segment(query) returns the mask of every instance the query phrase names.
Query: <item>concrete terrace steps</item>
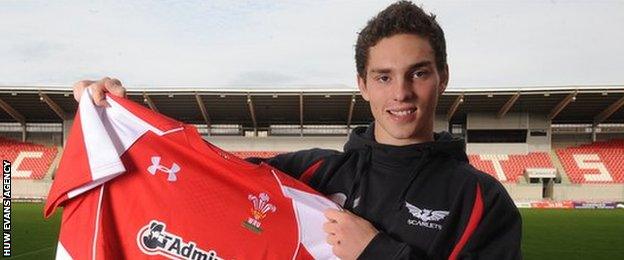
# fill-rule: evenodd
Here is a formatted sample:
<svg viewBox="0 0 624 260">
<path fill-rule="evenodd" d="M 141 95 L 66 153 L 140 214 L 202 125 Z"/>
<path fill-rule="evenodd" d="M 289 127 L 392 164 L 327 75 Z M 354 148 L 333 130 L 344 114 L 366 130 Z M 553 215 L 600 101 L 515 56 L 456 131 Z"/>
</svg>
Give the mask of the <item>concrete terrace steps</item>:
<svg viewBox="0 0 624 260">
<path fill-rule="evenodd" d="M 561 183 L 564 184 L 569 184 L 571 183 L 567 174 L 559 158 L 554 149 L 550 149 L 552 150 L 549 150 L 549 155 L 553 164 L 559 173 L 559 174 L 561 178 Z"/>
</svg>

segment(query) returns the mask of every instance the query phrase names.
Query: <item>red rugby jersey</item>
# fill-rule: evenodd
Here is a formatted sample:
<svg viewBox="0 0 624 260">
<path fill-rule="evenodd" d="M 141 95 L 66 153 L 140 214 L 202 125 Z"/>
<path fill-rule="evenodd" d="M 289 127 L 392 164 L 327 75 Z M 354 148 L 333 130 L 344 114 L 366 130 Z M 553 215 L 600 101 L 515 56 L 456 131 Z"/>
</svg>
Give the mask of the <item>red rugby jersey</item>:
<svg viewBox="0 0 624 260">
<path fill-rule="evenodd" d="M 85 91 L 45 206 L 45 215 L 49 216 L 59 205 L 64 207 L 56 258 L 61 259 L 112 259 L 162 257 L 177 259 L 326 259 L 335 258 L 322 230 L 324 221 L 323 210 L 337 207 L 334 203 L 300 182 L 266 164 L 257 165 L 247 162 L 204 141 L 193 126 L 173 120 L 126 99 L 107 95 L 110 107 L 104 108 L 94 106 L 89 91 Z"/>
</svg>

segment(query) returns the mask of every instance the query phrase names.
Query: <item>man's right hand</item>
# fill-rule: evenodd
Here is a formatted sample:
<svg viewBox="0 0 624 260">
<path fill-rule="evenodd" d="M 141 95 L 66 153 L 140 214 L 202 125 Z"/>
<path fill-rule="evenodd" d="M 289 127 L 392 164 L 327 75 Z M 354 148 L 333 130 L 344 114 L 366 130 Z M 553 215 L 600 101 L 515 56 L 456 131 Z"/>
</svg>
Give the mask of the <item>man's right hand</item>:
<svg viewBox="0 0 624 260">
<path fill-rule="evenodd" d="M 74 84 L 73 88 L 73 92 L 75 100 L 79 101 L 82 95 L 86 88 L 90 88 L 92 92 L 94 103 L 98 106 L 105 107 L 109 106 L 105 99 L 105 93 L 107 92 L 113 95 L 121 97 L 125 97 L 126 93 L 126 89 L 122 85 L 122 84 L 118 79 L 114 78 L 105 77 L 100 80 L 96 81 L 90 80 L 83 80 L 78 82 Z"/>
</svg>

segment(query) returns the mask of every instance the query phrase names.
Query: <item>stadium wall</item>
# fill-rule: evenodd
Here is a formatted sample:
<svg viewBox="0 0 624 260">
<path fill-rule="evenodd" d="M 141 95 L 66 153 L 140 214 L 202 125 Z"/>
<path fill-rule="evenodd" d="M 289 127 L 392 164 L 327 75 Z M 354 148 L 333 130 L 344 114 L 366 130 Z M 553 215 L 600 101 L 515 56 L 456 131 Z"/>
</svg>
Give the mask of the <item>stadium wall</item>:
<svg viewBox="0 0 624 260">
<path fill-rule="evenodd" d="M 0 137 L 3 137 L 9 139 L 20 141 L 22 141 L 22 133 L 14 132 L 0 132 Z"/>
<path fill-rule="evenodd" d="M 507 129 L 528 129 L 529 125 L 529 117 L 527 113 L 510 113 L 499 119 L 495 114 L 485 113 L 467 113 L 467 130 L 476 129 L 486 130 Z"/>
<path fill-rule="evenodd" d="M 204 136 L 204 139 L 226 151 L 273 151 L 284 152 L 295 151 L 314 148 L 321 148 L 342 151 L 343 147 L 347 140 L 346 136 L 307 137 L 254 137 L 226 136 Z"/>
<path fill-rule="evenodd" d="M 624 201 L 624 184 L 559 184 L 554 186 L 553 195 L 553 199 L 559 201 L 567 200 L 586 201 Z"/>
<path fill-rule="evenodd" d="M 47 145 L 61 146 L 63 138 L 62 133 L 37 132 L 28 132 L 27 135 L 26 142 Z M 0 137 L 3 137 L 22 142 L 22 133 L 14 132 L 0 132 Z"/>
<path fill-rule="evenodd" d="M 552 200 L 557 201 L 584 201 L 593 202 L 616 201 L 624 201 L 624 185 L 620 184 L 556 184 L 553 188 L 553 195 Z M 543 191 L 542 184 L 525 184 L 503 183 L 503 185 L 513 200 L 517 202 L 528 201 L 537 201 L 545 199 L 542 197 Z"/>
<path fill-rule="evenodd" d="M 38 132 L 34 133 L 28 133 L 27 136 L 27 141 L 30 142 L 39 144 L 50 145 L 59 146 L 63 145 L 63 137 L 62 133 L 45 133 Z"/>
<path fill-rule="evenodd" d="M 554 134 L 552 138 L 552 145 L 553 149 L 566 148 L 566 147 L 575 146 L 592 143 L 592 139 L 591 134 Z"/>
<path fill-rule="evenodd" d="M 52 182 L 49 180 L 32 180 L 12 179 L 11 188 L 12 198 L 21 199 L 41 199 L 46 197 L 51 186 Z"/>
<path fill-rule="evenodd" d="M 551 121 L 546 118 L 546 115 L 523 113 L 510 113 L 501 118 L 494 114 L 476 113 L 469 113 L 467 116 L 467 130 L 489 130 L 518 129 L 527 130 L 527 136 L 526 143 L 467 143 L 467 152 L 470 154 L 526 154 L 530 152 L 546 152 L 550 151 L 552 134 L 550 125 Z M 531 136 L 530 131 L 542 131 L 546 132 L 546 136 Z"/>
<path fill-rule="evenodd" d="M 573 134 L 553 134 L 552 141 L 552 145 L 553 149 L 566 148 L 566 147 L 583 145 L 592 143 L 592 137 L 591 133 L 575 133 Z M 598 133 L 596 136 L 596 141 L 605 141 L 613 139 L 624 139 L 624 133 Z"/>
<path fill-rule="evenodd" d="M 549 152 L 551 149 L 552 133 L 551 124 L 551 120 L 547 120 L 547 115 L 533 114 L 528 114 L 529 118 L 529 126 L 527 136 L 527 143 L 530 151 L 534 152 L 538 151 L 545 152 Z M 531 131 L 546 131 L 546 136 L 535 136 L 531 134 Z"/>
<path fill-rule="evenodd" d="M 542 200 L 542 184 L 521 184 L 503 183 L 504 188 L 506 189 L 510 196 L 514 201 L 529 201 Z"/>
<path fill-rule="evenodd" d="M 468 154 L 526 154 L 530 151 L 529 146 L 525 143 L 511 143 L 507 144 L 499 143 L 467 143 L 466 149 Z"/>
</svg>

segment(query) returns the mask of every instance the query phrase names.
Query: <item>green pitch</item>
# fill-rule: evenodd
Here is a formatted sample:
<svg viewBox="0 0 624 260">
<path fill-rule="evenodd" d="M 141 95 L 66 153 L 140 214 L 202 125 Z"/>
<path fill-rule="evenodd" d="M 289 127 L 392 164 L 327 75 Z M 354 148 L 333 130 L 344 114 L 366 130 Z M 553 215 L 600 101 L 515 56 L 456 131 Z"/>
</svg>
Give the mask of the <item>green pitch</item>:
<svg viewBox="0 0 624 260">
<path fill-rule="evenodd" d="M 43 218 L 43 203 L 12 203 L 11 219 L 12 223 L 11 229 L 12 245 L 12 259 L 54 259 L 61 216 L 60 210 L 48 219 Z"/>
<path fill-rule="evenodd" d="M 524 209 L 520 211 L 523 216 L 523 254 L 525 259 L 624 259 L 624 210 L 580 210 Z M 14 203 L 12 210 L 12 253 L 14 259 L 53 259 L 57 241 L 60 218 L 60 211 L 51 218 L 45 221 L 42 216 L 43 205 L 39 203 Z"/>
<path fill-rule="evenodd" d="M 575 210 L 547 209 L 521 209 L 523 220 L 523 235 L 522 248 L 525 259 L 589 259 L 593 260 L 602 259 L 624 259 L 624 210 L 602 210 L 580 209 Z"/>
</svg>

